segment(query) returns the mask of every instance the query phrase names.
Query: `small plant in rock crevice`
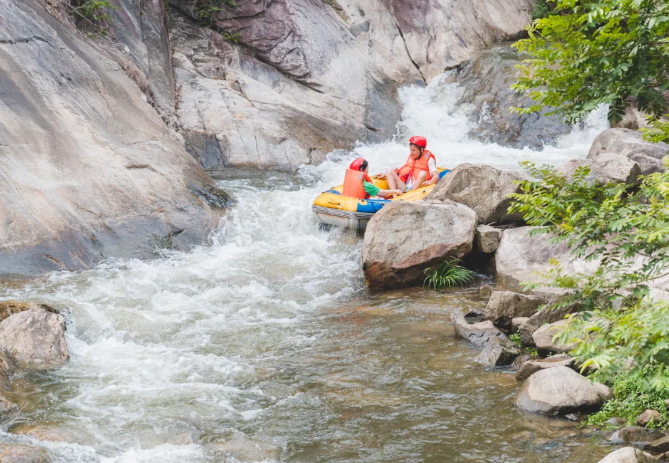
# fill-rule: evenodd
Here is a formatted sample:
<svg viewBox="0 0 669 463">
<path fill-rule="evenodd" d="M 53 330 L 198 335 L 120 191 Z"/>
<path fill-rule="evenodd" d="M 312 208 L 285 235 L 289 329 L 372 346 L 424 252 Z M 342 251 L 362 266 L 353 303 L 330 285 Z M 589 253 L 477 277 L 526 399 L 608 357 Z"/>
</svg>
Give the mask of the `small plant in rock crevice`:
<svg viewBox="0 0 669 463">
<path fill-rule="evenodd" d="M 91 33 L 100 33 L 104 35 L 108 35 L 108 27 L 107 22 L 110 18 L 109 14 L 109 10 L 118 8 L 108 2 L 110 0 L 71 0 L 63 4 L 69 9 L 69 14 L 74 20 L 78 27 Z"/>
<path fill-rule="evenodd" d="M 462 286 L 473 281 L 477 276 L 476 272 L 467 269 L 459 265 L 460 259 L 449 258 L 437 266 L 429 268 L 424 271 L 426 277 L 424 281 L 424 286 L 431 287 L 435 290 L 442 288 L 458 286 Z"/>
<path fill-rule="evenodd" d="M 238 7 L 235 0 L 194 0 L 190 9 L 191 16 L 203 25 L 207 27 L 213 27 L 217 19 L 217 14 L 221 12 L 233 10 Z"/>
</svg>

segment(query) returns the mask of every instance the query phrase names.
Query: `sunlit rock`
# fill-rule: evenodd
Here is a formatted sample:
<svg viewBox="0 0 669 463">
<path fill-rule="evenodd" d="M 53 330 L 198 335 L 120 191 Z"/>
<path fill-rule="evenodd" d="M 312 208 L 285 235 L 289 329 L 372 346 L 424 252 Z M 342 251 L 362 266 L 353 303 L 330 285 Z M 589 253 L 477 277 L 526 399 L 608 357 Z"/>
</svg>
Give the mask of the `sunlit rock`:
<svg viewBox="0 0 669 463">
<path fill-rule="evenodd" d="M 590 169 L 590 172 L 584 179 L 590 186 L 596 183 L 605 184 L 610 182 L 614 183 L 637 184 L 642 173 L 641 169 L 638 163 L 622 155 L 603 153 L 591 159 L 579 160 L 571 160 L 557 168 L 556 171 L 569 179 L 573 178 L 577 168 L 586 167 Z"/>
<path fill-rule="evenodd" d="M 362 257 L 364 274 L 369 287 L 373 289 L 387 289 L 423 283 L 425 277 L 424 270 L 449 258 L 462 258 L 471 252 L 476 224 L 476 213 L 471 209 L 461 204 L 446 200 L 442 202 L 395 202 L 385 207 L 371 219 L 365 233 Z"/>
<path fill-rule="evenodd" d="M 541 370 L 563 366 L 572 368 L 575 359 L 561 353 L 561 355 L 557 355 L 543 359 L 537 358 L 533 358 L 524 363 L 517 371 L 516 376 L 517 381 L 524 381 L 536 372 Z"/>
<path fill-rule="evenodd" d="M 625 447 L 611 453 L 597 463 L 656 463 L 657 461 L 653 456 L 638 449 L 631 447 Z"/>
<path fill-rule="evenodd" d="M 52 461 L 45 450 L 40 448 L 23 445 L 3 444 L 0 447 L 0 462 L 5 463 L 49 463 Z"/>
<path fill-rule="evenodd" d="M 479 225 L 476 230 L 476 235 L 475 240 L 477 248 L 481 253 L 490 254 L 495 252 L 499 245 L 501 238 L 502 230 L 486 225 Z"/>
<path fill-rule="evenodd" d="M 660 172 L 664 170 L 663 159 L 669 152 L 669 145 L 663 142 L 657 143 L 652 143 L 643 139 L 643 134 L 637 131 L 623 128 L 613 128 L 605 131 L 598 135 L 592 145 L 587 158 L 592 159 L 604 154 L 615 154 L 623 156 L 635 162 L 639 165 L 642 174 L 645 175 L 656 172 Z"/>
<path fill-rule="evenodd" d="M 531 375 L 524 384 L 516 399 L 516 405 L 524 411 L 552 415 L 595 410 L 605 402 L 612 395 L 609 388 L 599 383 L 594 383 L 565 366 L 559 366 L 554 368 L 544 369 Z"/>
<path fill-rule="evenodd" d="M 506 328 L 510 327 L 513 319 L 519 317 L 530 317 L 536 313 L 538 308 L 547 302 L 544 298 L 506 291 L 494 291 L 489 300 L 483 313 L 483 318 L 492 321 L 494 325 Z"/>
<path fill-rule="evenodd" d="M 493 325 L 490 321 L 486 321 L 470 324 L 463 315 L 455 318 L 454 323 L 456 336 L 474 343 L 478 345 L 485 345 L 489 339 L 496 337 L 502 337 L 503 333 Z"/>
</svg>

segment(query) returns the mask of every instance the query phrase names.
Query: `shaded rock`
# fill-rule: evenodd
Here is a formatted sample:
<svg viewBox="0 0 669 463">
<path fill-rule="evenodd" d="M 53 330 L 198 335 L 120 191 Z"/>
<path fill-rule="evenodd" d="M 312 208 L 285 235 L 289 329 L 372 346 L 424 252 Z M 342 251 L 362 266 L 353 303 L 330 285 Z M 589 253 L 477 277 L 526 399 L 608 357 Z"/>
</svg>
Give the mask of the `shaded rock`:
<svg viewBox="0 0 669 463">
<path fill-rule="evenodd" d="M 7 386 L 9 377 L 14 371 L 14 363 L 4 352 L 0 350 L 0 382 Z"/>
<path fill-rule="evenodd" d="M 449 201 L 438 203 L 423 201 L 415 202 L 393 202 L 374 215 L 367 226 L 362 253 L 363 269 L 368 286 L 373 289 L 386 289 L 407 286 L 423 282 L 425 278 L 424 269 L 439 263 L 448 258 L 462 258 L 471 252 L 472 248 L 476 223 L 476 213 L 464 205 Z"/>
<path fill-rule="evenodd" d="M 0 323 L 0 348 L 19 363 L 35 368 L 50 368 L 62 365 L 69 357 L 69 351 L 64 336 L 65 327 L 63 317 L 58 314 L 54 314 L 41 309 L 35 308 L 13 315 Z"/>
<path fill-rule="evenodd" d="M 557 355 L 543 359 L 531 359 L 524 363 L 516 373 L 516 379 L 519 381 L 525 381 L 533 374 L 541 370 L 562 366 L 571 368 L 574 364 L 574 359 L 565 355 Z"/>
<path fill-rule="evenodd" d="M 565 274 L 570 275 L 576 273 L 589 273 L 596 269 L 598 262 L 586 262 L 582 260 L 571 260 L 571 254 L 566 243 L 561 242 L 557 244 L 549 242 L 550 235 L 529 236 L 534 227 L 522 227 L 503 231 L 499 247 L 495 255 L 496 289 L 523 293 L 523 282 L 538 283 L 544 283 L 548 281 L 541 275 L 549 270 L 550 266 L 549 261 L 553 259 L 559 261 Z M 559 288 L 541 287 L 532 291 L 533 295 L 550 298 L 565 292 Z"/>
<path fill-rule="evenodd" d="M 640 426 L 646 426 L 653 421 L 658 421 L 661 416 L 659 412 L 651 409 L 647 409 L 637 417 L 637 424 Z"/>
<path fill-rule="evenodd" d="M 487 254 L 494 253 L 498 248 L 501 238 L 502 230 L 486 225 L 479 225 L 476 229 L 475 239 L 478 250 Z"/>
<path fill-rule="evenodd" d="M 564 319 L 566 315 L 576 312 L 579 307 L 572 306 L 558 308 L 546 307 L 533 315 L 517 329 L 520 335 L 521 343 L 526 346 L 533 346 L 535 345 L 533 337 L 534 332 L 544 325 L 554 323 Z"/>
<path fill-rule="evenodd" d="M 10 428 L 10 433 L 21 435 L 27 435 L 38 440 L 53 442 L 57 442 L 76 443 L 82 445 L 91 445 L 95 440 L 93 436 L 82 430 L 78 429 L 74 429 L 69 426 L 66 427 L 47 423 L 33 425 L 23 424 Z"/>
<path fill-rule="evenodd" d="M 5 0 L 0 3 L 0 69 L 4 70 L 0 83 L 0 154 L 4 179 L 0 187 L 0 273 L 32 275 L 55 270 L 89 268 L 104 259 L 112 257 L 152 258 L 159 243 L 166 242 L 177 248 L 203 243 L 217 224 L 224 211 L 214 208 L 193 194 L 193 190 L 214 184 L 184 148 L 179 136 L 169 129 L 154 108 L 149 105 L 137 85 L 123 72 L 118 64 L 105 56 L 96 46 L 46 12 L 36 0 Z"/>
<path fill-rule="evenodd" d="M 516 358 L 512 364 L 512 367 L 518 370 L 522 368 L 524 364 L 536 358 L 529 354 L 523 354 Z"/>
<path fill-rule="evenodd" d="M 0 447 L 0 462 L 5 463 L 48 463 L 51 461 L 44 449 L 24 445 L 6 444 L 2 444 Z"/>
<path fill-rule="evenodd" d="M 508 209 L 511 203 L 508 195 L 519 191 L 519 186 L 513 182 L 522 179 L 519 173 L 503 171 L 490 166 L 482 165 L 474 165 L 465 163 L 458 166 L 439 181 L 437 185 L 427 198 L 430 201 L 443 201 L 452 200 L 470 207 L 477 213 L 479 223 L 494 223 L 501 224 L 522 221 L 522 214 L 509 214 Z"/>
<path fill-rule="evenodd" d="M 653 441 L 646 446 L 647 449 L 656 453 L 660 453 L 669 452 L 669 436 L 665 436 Z"/>
<path fill-rule="evenodd" d="M 9 398 L 7 390 L 9 385 L 7 381 L 3 381 L 4 385 L 0 387 L 0 413 L 5 413 L 13 409 L 17 408 L 17 404 L 16 404 Z"/>
<path fill-rule="evenodd" d="M 545 109 L 538 113 L 522 115 L 510 112 L 512 107 L 526 107 L 534 103 L 527 95 L 516 92 L 510 87 L 516 82 L 517 74 L 516 65 L 521 64 L 524 58 L 507 44 L 500 44 L 481 52 L 472 60 L 458 68 L 455 80 L 463 90 L 457 104 L 472 104 L 475 108 L 470 117 L 475 124 L 469 135 L 485 143 L 495 143 L 520 149 L 527 146 L 535 150 L 541 150 L 547 145 L 554 143 L 560 135 L 571 132 L 572 128 L 567 124 L 563 123 L 555 116 L 546 115 L 549 110 Z"/>
<path fill-rule="evenodd" d="M 565 353 L 570 351 L 577 347 L 576 343 L 568 344 L 561 344 L 558 338 L 554 340 L 555 336 L 559 336 L 565 327 L 569 322 L 569 320 L 561 320 L 550 324 L 539 327 L 532 335 L 533 341 L 540 355 L 546 355 L 552 353 Z"/>
<path fill-rule="evenodd" d="M 516 317 L 512 319 L 511 326 L 511 333 L 517 333 L 519 329 L 519 327 L 525 323 L 529 320 L 529 317 Z"/>
<path fill-rule="evenodd" d="M 477 356 L 475 361 L 485 366 L 504 366 L 511 365 L 522 352 L 518 346 L 507 338 L 502 336 L 497 336 L 489 339 L 486 343 L 481 353 Z"/>
<path fill-rule="evenodd" d="M 566 366 L 559 366 L 552 368 L 540 370 L 529 377 L 518 394 L 516 400 L 516 405 L 524 411 L 552 415 L 576 412 L 585 412 L 595 410 L 611 396 L 609 388 L 599 383 L 593 383 Z"/>
<path fill-rule="evenodd" d="M 460 316 L 454 320 L 454 324 L 456 336 L 463 338 L 478 345 L 485 345 L 491 338 L 504 336 L 502 332 L 498 329 L 489 321 L 482 322 L 473 324 L 469 324 L 464 317 Z"/>
<path fill-rule="evenodd" d="M 635 162 L 639 165 L 642 174 L 645 175 L 656 172 L 660 172 L 664 170 L 662 158 L 667 155 L 669 151 L 669 146 L 665 143 L 651 143 L 643 139 L 643 135 L 638 131 L 622 128 L 613 128 L 605 131 L 599 134 L 595 139 L 588 154 L 587 158 L 592 159 L 603 154 L 615 154 L 623 156 Z"/>
<path fill-rule="evenodd" d="M 530 317 L 535 314 L 540 306 L 546 303 L 545 299 L 539 297 L 526 295 L 518 293 L 506 291 L 494 291 L 491 296 L 483 312 L 483 318 L 492 321 L 494 325 L 506 328 L 510 327 L 513 319 L 517 317 Z"/>
<path fill-rule="evenodd" d="M 596 183 L 605 184 L 610 182 L 615 183 L 638 184 L 642 173 L 639 164 L 622 155 L 603 153 L 591 159 L 579 160 L 571 160 L 556 169 L 556 171 L 571 180 L 577 168 L 582 167 L 590 167 L 590 173 L 585 177 L 585 181 L 591 186 Z"/>
<path fill-rule="evenodd" d="M 651 442 L 666 436 L 663 432 L 653 429 L 648 429 L 643 427 L 633 426 L 626 426 L 614 432 L 609 439 L 610 442 L 614 444 L 635 444 L 639 445 Z"/>
<path fill-rule="evenodd" d="M 635 448 L 631 447 L 625 447 L 611 453 L 597 463 L 654 463 L 657 461 L 651 455 Z"/>
</svg>

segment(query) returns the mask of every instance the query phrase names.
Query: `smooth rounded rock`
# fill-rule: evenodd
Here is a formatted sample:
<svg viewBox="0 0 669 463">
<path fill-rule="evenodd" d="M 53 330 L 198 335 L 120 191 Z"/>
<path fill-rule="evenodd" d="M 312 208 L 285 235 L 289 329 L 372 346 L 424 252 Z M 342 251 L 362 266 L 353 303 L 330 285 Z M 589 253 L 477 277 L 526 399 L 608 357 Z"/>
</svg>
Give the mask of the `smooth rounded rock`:
<svg viewBox="0 0 669 463">
<path fill-rule="evenodd" d="M 454 319 L 454 325 L 456 336 L 465 339 L 478 345 L 484 345 L 491 338 L 504 336 L 502 332 L 498 329 L 489 321 L 485 321 L 471 324 L 467 322 L 466 317 L 461 316 Z"/>
<path fill-rule="evenodd" d="M 638 426 L 626 426 L 614 432 L 609 439 L 610 442 L 614 444 L 643 444 L 655 441 L 665 436 L 664 432 L 654 429 L 650 429 Z"/>
<path fill-rule="evenodd" d="M 532 375 L 538 371 L 550 368 L 553 368 L 562 366 L 571 368 L 574 363 L 574 359 L 565 355 L 557 355 L 543 359 L 531 359 L 524 363 L 519 369 L 516 374 L 516 379 L 519 381 L 525 381 Z"/>
<path fill-rule="evenodd" d="M 424 269 L 434 266 L 449 258 L 462 258 L 471 252 L 476 224 L 476 213 L 466 206 L 451 201 L 439 202 L 419 201 L 415 202 L 393 202 L 385 207 L 370 220 L 365 234 L 362 255 L 364 274 L 370 289 L 388 289 L 424 283 L 425 277 Z"/>
<path fill-rule="evenodd" d="M 611 453 L 597 463 L 655 463 L 658 461 L 649 454 L 632 447 L 625 447 Z"/>
<path fill-rule="evenodd" d="M 548 354 L 565 353 L 570 351 L 577 347 L 576 343 L 566 344 L 562 344 L 559 339 L 559 337 L 562 332 L 569 323 L 569 320 L 561 320 L 550 324 L 541 326 L 533 333 L 532 337 L 535 345 L 540 355 Z"/>
<path fill-rule="evenodd" d="M 524 384 L 516 399 L 516 405 L 524 411 L 549 415 L 566 414 L 574 412 L 586 412 L 595 410 L 611 397 L 611 392 L 609 388 L 599 383 L 593 383 L 566 366 L 558 366 L 558 367 L 541 370 L 530 376 Z"/>
<path fill-rule="evenodd" d="M 663 142 L 657 143 L 652 143 L 645 140 L 640 132 L 633 130 L 622 128 L 612 128 L 604 131 L 597 136 L 593 142 L 587 158 L 592 159 L 605 154 L 614 154 L 623 156 L 635 162 L 639 165 L 642 174 L 647 175 L 656 172 L 660 172 L 664 170 L 663 159 L 669 152 L 669 145 Z"/>
<path fill-rule="evenodd" d="M 658 421 L 662 415 L 658 411 L 649 409 L 647 409 L 637 417 L 637 424 L 640 426 L 646 426 L 650 423 L 654 421 Z"/>
</svg>

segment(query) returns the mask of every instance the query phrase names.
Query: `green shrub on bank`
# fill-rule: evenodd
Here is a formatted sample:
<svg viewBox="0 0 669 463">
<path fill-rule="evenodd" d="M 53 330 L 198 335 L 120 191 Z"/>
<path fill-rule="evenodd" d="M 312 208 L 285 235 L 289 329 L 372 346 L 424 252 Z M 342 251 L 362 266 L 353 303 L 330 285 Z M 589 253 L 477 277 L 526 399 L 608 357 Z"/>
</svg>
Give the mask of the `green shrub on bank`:
<svg viewBox="0 0 669 463">
<path fill-rule="evenodd" d="M 510 213 L 522 212 L 528 224 L 537 227 L 532 234 L 550 233 L 553 241 L 568 243 L 573 257 L 596 263 L 596 271 L 586 274 L 566 274 L 556 261 L 546 274 L 548 286 L 568 290 L 562 299 L 553 303 L 553 307 L 576 305 L 583 313 L 574 317 L 560 339 L 564 343 L 577 342 L 577 348 L 572 353 L 585 370 L 590 367 L 597 370 L 592 377 L 605 382 L 613 382 L 621 374 L 636 377 L 635 387 L 650 394 L 669 391 L 669 304 L 653 302 L 649 297 L 651 282 L 669 276 L 669 172 L 657 173 L 645 177 L 640 187 L 622 184 L 590 185 L 585 180 L 590 170 L 585 167 L 577 169 L 572 179 L 568 180 L 547 167 L 537 168 L 534 164 L 524 163 L 533 180 L 520 182 L 521 192 L 514 195 Z M 598 318 L 599 323 L 592 323 L 593 316 Z M 529 288 L 540 286 L 533 283 Z"/>
<path fill-rule="evenodd" d="M 666 429 L 669 425 L 669 415 L 664 402 L 669 395 L 669 390 L 647 390 L 644 377 L 637 375 L 621 374 L 615 378 L 612 384 L 613 396 L 598 412 L 590 415 L 585 422 L 590 425 L 608 426 L 606 421 L 612 418 L 623 418 L 627 421 L 627 425 L 636 425 L 636 418 L 647 409 L 657 410 L 661 414 L 660 419 L 649 424 L 648 427 Z"/>
<path fill-rule="evenodd" d="M 424 286 L 431 287 L 435 290 L 446 287 L 460 286 L 473 282 L 477 274 L 459 265 L 460 260 L 451 257 L 443 262 L 435 268 L 429 268 L 424 271 L 427 276 L 424 281 Z"/>
<path fill-rule="evenodd" d="M 546 0 L 536 0 L 532 12 L 532 19 L 535 20 L 541 19 L 547 17 L 551 14 L 552 10 L 551 6 L 549 4 Z"/>
</svg>

